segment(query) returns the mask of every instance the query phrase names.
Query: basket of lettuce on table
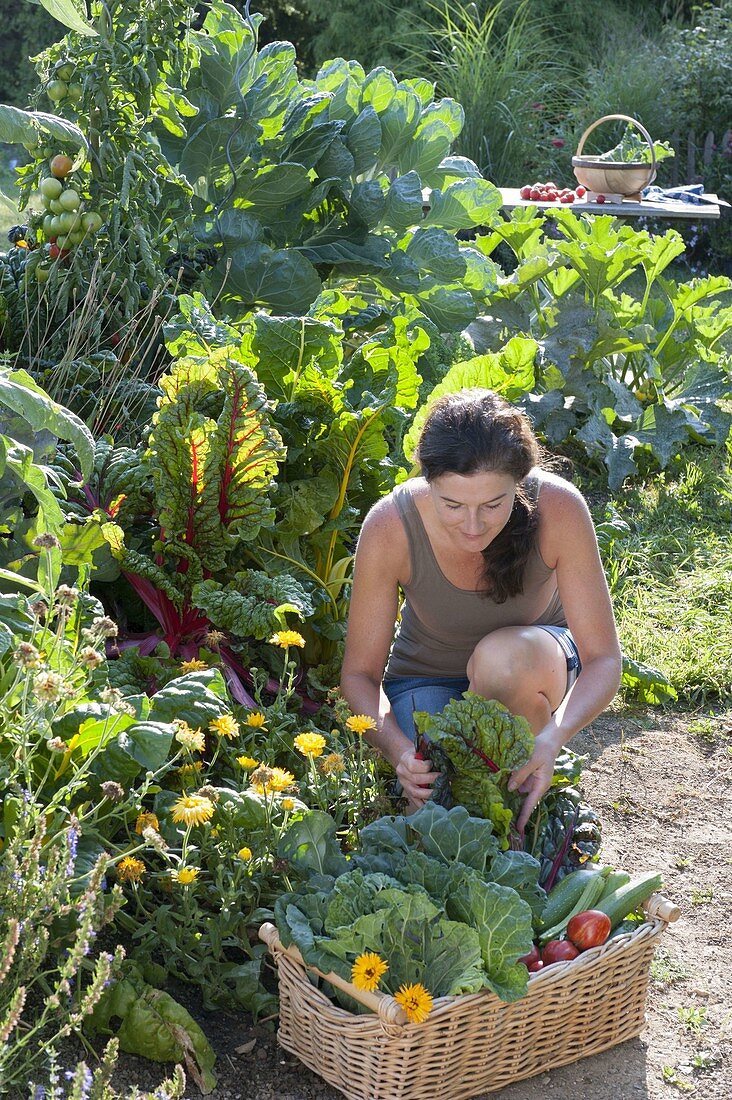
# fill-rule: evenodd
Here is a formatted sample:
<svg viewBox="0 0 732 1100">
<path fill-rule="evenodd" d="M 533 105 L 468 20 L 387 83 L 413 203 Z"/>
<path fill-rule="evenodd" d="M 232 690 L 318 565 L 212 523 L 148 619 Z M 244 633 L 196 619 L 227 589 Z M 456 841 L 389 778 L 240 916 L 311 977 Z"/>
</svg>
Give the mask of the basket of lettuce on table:
<svg viewBox="0 0 732 1100">
<path fill-rule="evenodd" d="M 433 798 L 414 814 L 385 816 L 362 828 L 358 848 L 346 857 L 341 851 L 333 820 L 315 810 L 292 824 L 277 854 L 290 862 L 292 890 L 277 900 L 273 923 L 259 930 L 276 959 L 280 981 L 279 1043 L 349 1097 L 376 1100 L 460 1100 L 598 1052 L 638 1034 L 642 1028 L 650 962 L 659 936 L 679 912 L 659 895 L 660 875 L 636 875 L 599 863 L 600 823 L 577 789 L 581 758 L 567 751 L 559 758 L 553 786 L 533 815 L 522 847 L 512 827 L 521 799 L 506 788 L 511 773 L 530 758 L 534 741 L 528 724 L 497 703 L 468 692 L 437 715 L 415 714 L 421 749 L 444 774 Z"/>
</svg>

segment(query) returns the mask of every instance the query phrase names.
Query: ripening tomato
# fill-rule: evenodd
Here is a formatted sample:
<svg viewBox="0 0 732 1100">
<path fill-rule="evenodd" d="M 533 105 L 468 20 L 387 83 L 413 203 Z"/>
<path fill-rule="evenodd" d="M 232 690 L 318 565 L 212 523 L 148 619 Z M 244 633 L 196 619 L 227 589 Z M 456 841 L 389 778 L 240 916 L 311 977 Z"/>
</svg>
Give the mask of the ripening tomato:
<svg viewBox="0 0 732 1100">
<path fill-rule="evenodd" d="M 561 961 L 570 961 L 574 959 L 579 955 L 579 951 L 575 945 L 568 940 L 552 940 L 544 947 L 541 957 L 544 964 L 549 965 Z"/>
<path fill-rule="evenodd" d="M 528 185 L 526 185 L 520 188 L 520 197 L 525 200 L 530 198 L 532 188 Z"/>
<path fill-rule="evenodd" d="M 572 917 L 567 926 L 567 935 L 573 944 L 581 950 L 585 950 L 605 943 L 611 931 L 611 922 L 609 917 L 603 912 L 599 910 L 585 910 Z"/>
<path fill-rule="evenodd" d="M 68 155 L 62 154 L 58 154 L 51 159 L 50 168 L 52 175 L 58 179 L 64 179 L 72 171 L 73 165 L 73 161 Z"/>
<path fill-rule="evenodd" d="M 544 968 L 545 964 L 540 958 L 538 960 L 529 965 L 527 968 L 530 973 L 536 973 L 540 971 Z"/>
</svg>

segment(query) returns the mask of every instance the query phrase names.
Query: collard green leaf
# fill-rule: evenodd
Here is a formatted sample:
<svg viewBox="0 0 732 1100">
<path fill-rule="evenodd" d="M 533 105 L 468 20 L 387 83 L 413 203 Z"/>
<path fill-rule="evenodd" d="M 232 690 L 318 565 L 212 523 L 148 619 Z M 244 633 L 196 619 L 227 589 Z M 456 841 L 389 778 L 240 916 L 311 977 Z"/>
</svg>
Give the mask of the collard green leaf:
<svg viewBox="0 0 732 1100">
<path fill-rule="evenodd" d="M 398 231 L 403 231 L 412 225 L 419 224 L 422 218 L 423 206 L 422 188 L 420 178 L 416 172 L 410 172 L 393 180 L 390 185 L 387 193 L 383 219 L 384 224 Z"/>
<path fill-rule="evenodd" d="M 502 206 L 501 194 L 497 187 L 485 179 L 472 177 L 452 183 L 443 191 L 437 188 L 430 193 L 429 210 L 422 224 L 426 226 L 437 226 L 447 229 L 457 230 L 489 225 L 494 221 Z"/>
<path fill-rule="evenodd" d="M 340 875 L 348 869 L 348 862 L 342 854 L 336 838 L 337 827 L 331 816 L 319 810 L 312 810 L 301 819 L 292 823 L 280 838 L 277 848 L 278 855 L 282 858 L 289 860 L 295 870 L 305 873 L 312 871 L 322 874 Z"/>
<path fill-rule="evenodd" d="M 26 420 L 35 432 L 44 430 L 73 443 L 78 457 L 83 478 L 89 478 L 94 459 L 94 439 L 88 428 L 78 416 L 52 399 L 25 370 L 0 370 L 0 403 L 11 409 Z"/>
<path fill-rule="evenodd" d="M 211 295 L 218 297 L 228 313 L 235 315 L 261 307 L 269 308 L 277 313 L 301 314 L 306 312 L 322 289 L 321 281 L 313 265 L 296 251 L 284 249 L 273 249 L 262 243 L 254 242 L 234 249 L 213 270 L 210 276 Z"/>
<path fill-rule="evenodd" d="M 456 861 L 471 867 L 482 873 L 500 848 L 494 835 L 492 823 L 482 818 L 471 817 L 464 806 L 456 806 L 448 810 L 433 801 L 428 801 L 416 812 L 405 819 L 406 830 L 410 838 L 414 832 L 418 835 L 420 847 L 426 854 L 446 864 Z"/>
</svg>

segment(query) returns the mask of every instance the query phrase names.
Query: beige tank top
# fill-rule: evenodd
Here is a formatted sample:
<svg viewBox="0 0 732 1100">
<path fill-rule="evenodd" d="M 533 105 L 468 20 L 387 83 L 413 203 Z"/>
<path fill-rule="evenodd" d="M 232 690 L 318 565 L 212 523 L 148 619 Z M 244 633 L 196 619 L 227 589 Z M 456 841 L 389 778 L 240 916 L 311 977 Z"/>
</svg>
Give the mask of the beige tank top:
<svg viewBox="0 0 732 1100">
<path fill-rule="evenodd" d="M 411 567 L 410 581 L 405 587 L 401 615 L 385 673 L 385 679 L 416 676 L 461 678 L 466 676 L 466 666 L 474 648 L 482 637 L 501 627 L 524 625 L 566 626 L 567 622 L 558 593 L 553 571 L 545 564 L 536 546 L 526 564 L 522 593 L 500 604 L 476 591 L 458 588 L 447 579 L 440 568 L 419 512 L 407 482 L 393 490 L 393 498 L 408 537 Z M 537 500 L 540 488 L 540 478 L 532 473 L 523 482 L 530 499 Z M 542 590 L 544 608 L 537 617 L 537 606 L 542 607 Z M 547 589 L 551 596 L 546 603 Z"/>
</svg>

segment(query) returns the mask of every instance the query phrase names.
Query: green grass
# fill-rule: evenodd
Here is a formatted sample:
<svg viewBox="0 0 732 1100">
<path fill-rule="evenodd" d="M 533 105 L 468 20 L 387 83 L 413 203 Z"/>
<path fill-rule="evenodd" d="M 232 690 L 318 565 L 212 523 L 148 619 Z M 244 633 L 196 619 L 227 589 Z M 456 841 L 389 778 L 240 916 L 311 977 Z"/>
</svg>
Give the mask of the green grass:
<svg viewBox="0 0 732 1100">
<path fill-rule="evenodd" d="M 730 452 L 720 448 L 690 448 L 667 470 L 655 475 L 646 484 L 626 490 L 609 500 L 619 517 L 630 525 L 630 532 L 615 548 L 612 561 L 607 563 L 614 605 L 624 652 L 639 661 L 656 667 L 671 681 L 683 704 L 698 706 L 732 699 L 732 506 L 732 467 Z M 595 518 L 602 518 L 602 506 L 595 509 Z"/>
</svg>

